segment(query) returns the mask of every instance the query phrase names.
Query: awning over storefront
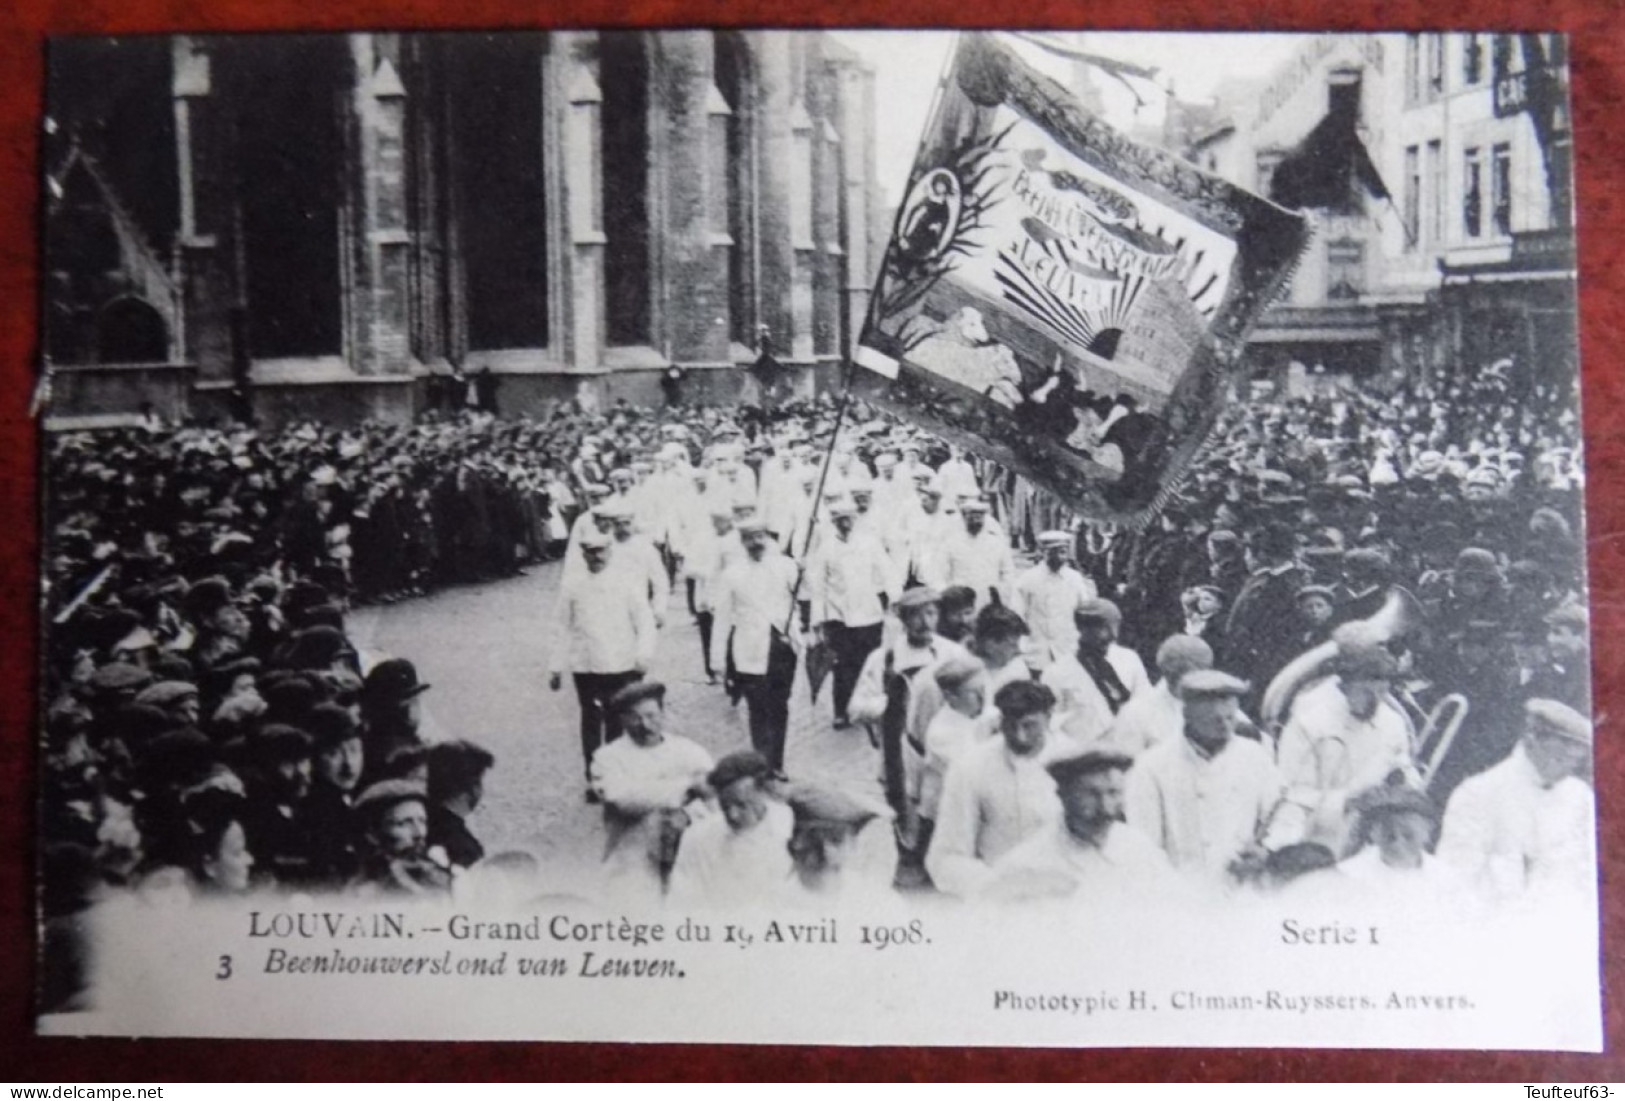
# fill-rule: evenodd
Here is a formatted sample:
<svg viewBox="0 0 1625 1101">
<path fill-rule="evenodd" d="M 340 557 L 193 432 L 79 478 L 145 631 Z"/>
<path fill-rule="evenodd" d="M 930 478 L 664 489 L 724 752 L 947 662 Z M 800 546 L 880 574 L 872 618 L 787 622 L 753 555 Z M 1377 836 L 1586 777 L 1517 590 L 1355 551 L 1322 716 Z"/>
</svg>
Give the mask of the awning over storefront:
<svg viewBox="0 0 1625 1101">
<path fill-rule="evenodd" d="M 1248 343 L 1256 345 L 1378 343 L 1381 339 L 1381 331 L 1376 313 L 1372 307 L 1361 305 L 1341 305 L 1320 307 L 1277 307 L 1267 311 L 1248 338 Z"/>
<path fill-rule="evenodd" d="M 1564 227 L 1555 229 L 1512 234 L 1512 250 L 1508 259 L 1491 263 L 1454 265 L 1446 261 L 1440 264 L 1443 286 L 1456 286 L 1478 283 L 1550 282 L 1575 279 L 1576 258 L 1573 229 Z"/>
</svg>

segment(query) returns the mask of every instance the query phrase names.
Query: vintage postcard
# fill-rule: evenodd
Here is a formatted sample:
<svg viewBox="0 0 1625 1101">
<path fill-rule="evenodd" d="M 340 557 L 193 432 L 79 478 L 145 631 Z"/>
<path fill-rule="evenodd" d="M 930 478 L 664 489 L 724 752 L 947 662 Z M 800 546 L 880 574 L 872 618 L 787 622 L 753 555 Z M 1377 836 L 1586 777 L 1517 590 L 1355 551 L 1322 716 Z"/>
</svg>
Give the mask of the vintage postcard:
<svg viewBox="0 0 1625 1101">
<path fill-rule="evenodd" d="M 1599 1050 L 1602 1034 L 1567 42 L 1543 33 L 1225 34 L 538 29 L 533 31 L 61 38 L 50 42 L 42 187 L 43 648 L 38 736 L 38 1029 L 58 1035 L 1062 1046 L 1227 1046 Z"/>
</svg>

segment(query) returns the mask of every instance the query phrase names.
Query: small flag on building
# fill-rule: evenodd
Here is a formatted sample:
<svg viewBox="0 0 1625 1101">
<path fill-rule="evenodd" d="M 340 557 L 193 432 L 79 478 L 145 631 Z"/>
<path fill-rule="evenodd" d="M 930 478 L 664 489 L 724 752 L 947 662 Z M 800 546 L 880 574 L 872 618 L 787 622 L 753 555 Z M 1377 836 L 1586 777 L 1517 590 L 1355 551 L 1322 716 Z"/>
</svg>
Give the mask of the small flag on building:
<svg viewBox="0 0 1625 1101">
<path fill-rule="evenodd" d="M 1242 364 L 1243 338 L 1259 312 L 1277 296 L 1308 238 L 1306 219 L 1204 172 L 1170 153 L 1135 144 L 1082 106 L 1064 87 L 1033 69 L 990 34 L 963 35 L 921 144 L 857 348 L 854 391 L 1030 478 L 1085 515 L 1135 522 L 1151 514 L 1171 490 L 1212 428 Z"/>
</svg>

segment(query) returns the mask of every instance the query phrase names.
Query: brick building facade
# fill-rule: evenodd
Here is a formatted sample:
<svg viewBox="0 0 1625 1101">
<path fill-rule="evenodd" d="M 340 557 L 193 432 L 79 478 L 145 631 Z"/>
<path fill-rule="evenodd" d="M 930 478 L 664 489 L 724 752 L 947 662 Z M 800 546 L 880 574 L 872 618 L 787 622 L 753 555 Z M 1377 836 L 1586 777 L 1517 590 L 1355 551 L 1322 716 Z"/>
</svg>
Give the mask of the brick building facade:
<svg viewBox="0 0 1625 1101">
<path fill-rule="evenodd" d="M 779 385 L 805 391 L 828 380 L 860 323 L 889 216 L 877 200 L 873 140 L 873 74 L 859 58 L 819 32 L 661 30 L 209 37 L 61 41 L 52 46 L 47 156 L 46 355 L 54 375 L 57 417 L 129 413 L 134 396 L 161 394 L 160 413 L 223 413 L 243 378 L 261 421 L 403 419 L 424 407 L 435 375 L 492 373 L 503 412 L 537 411 L 552 399 L 661 401 L 660 383 L 676 366 L 684 400 L 731 397 L 758 384 L 748 371 L 764 341 L 782 368 Z"/>
</svg>

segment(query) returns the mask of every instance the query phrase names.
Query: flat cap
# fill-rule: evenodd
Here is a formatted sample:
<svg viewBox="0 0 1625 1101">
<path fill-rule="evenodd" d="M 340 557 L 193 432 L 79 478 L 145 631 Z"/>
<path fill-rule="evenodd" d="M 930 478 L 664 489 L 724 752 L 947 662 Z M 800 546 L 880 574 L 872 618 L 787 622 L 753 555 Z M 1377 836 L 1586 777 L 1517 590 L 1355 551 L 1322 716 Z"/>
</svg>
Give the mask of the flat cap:
<svg viewBox="0 0 1625 1101">
<path fill-rule="evenodd" d="M 739 780 L 748 778 L 763 781 L 772 776 L 773 770 L 771 765 L 763 755 L 754 750 L 742 750 L 726 755 L 717 762 L 707 777 L 707 783 L 714 790 L 719 792 Z"/>
<path fill-rule="evenodd" d="M 1111 750 L 1092 748 L 1074 750 L 1057 756 L 1046 763 L 1045 768 L 1058 784 L 1064 784 L 1074 779 L 1110 770 L 1128 770 L 1133 764 L 1133 758 L 1126 754 Z"/>
<path fill-rule="evenodd" d="M 1248 682 L 1217 669 L 1204 669 L 1190 672 L 1181 679 L 1178 694 L 1181 699 L 1224 697 L 1241 697 L 1251 688 Z"/>
<path fill-rule="evenodd" d="M 1049 530 L 1041 533 L 1038 537 L 1038 542 L 1041 547 L 1057 546 L 1062 547 L 1071 547 L 1073 539 L 1072 533 L 1062 530 Z"/>
<path fill-rule="evenodd" d="M 1120 626 L 1122 619 L 1121 609 L 1113 602 L 1103 598 L 1093 598 L 1079 603 L 1074 612 L 1074 619 L 1104 619 L 1116 626 Z"/>
<path fill-rule="evenodd" d="M 124 662 L 113 662 L 97 668 L 90 678 L 90 685 L 94 690 L 110 692 L 134 689 L 148 684 L 152 679 L 151 674 L 139 666 Z"/>
<path fill-rule="evenodd" d="M 1454 568 L 1455 572 L 1462 575 L 1486 577 L 1498 577 L 1500 573 L 1499 566 L 1493 553 L 1485 549 L 1474 547 L 1469 547 L 1460 551 L 1455 561 Z"/>
<path fill-rule="evenodd" d="M 873 806 L 857 799 L 838 789 L 823 785 L 799 784 L 788 793 L 787 798 L 797 827 L 837 827 L 858 828 L 879 816 L 881 812 Z"/>
<path fill-rule="evenodd" d="M 1535 698 L 1527 701 L 1524 709 L 1529 728 L 1533 733 L 1564 737 L 1590 746 L 1593 739 L 1592 723 L 1588 717 L 1570 706 L 1555 700 Z"/>
<path fill-rule="evenodd" d="M 768 528 L 765 518 L 753 511 L 737 520 L 736 527 L 741 535 L 757 532 L 767 532 Z"/>
<path fill-rule="evenodd" d="M 1369 819 L 1385 813 L 1417 813 L 1430 818 L 1436 818 L 1440 810 L 1425 792 L 1411 786 L 1400 771 L 1395 770 L 1384 783 L 1376 785 L 1357 794 L 1348 802 L 1348 809 L 1359 816 Z"/>
<path fill-rule="evenodd" d="M 633 706 L 645 700 L 654 699 L 663 703 L 667 690 L 662 682 L 655 680 L 640 680 L 624 686 L 613 693 L 608 702 L 612 711 L 620 711 Z"/>
<path fill-rule="evenodd" d="M 199 694 L 198 685 L 189 682 L 174 680 L 165 680 L 151 685 L 139 692 L 135 698 L 134 703 L 162 708 L 166 708 L 188 698 L 196 698 Z"/>
<path fill-rule="evenodd" d="M 355 809 L 361 814 L 370 816 L 382 814 L 385 810 L 400 803 L 410 801 L 427 802 L 427 792 L 424 784 L 406 779 L 388 779 L 373 784 L 364 790 L 355 801 Z"/>
<path fill-rule="evenodd" d="M 925 586 L 917 586 L 903 592 L 893 604 L 898 612 L 938 604 L 940 597 L 938 590 Z"/>
<path fill-rule="evenodd" d="M 599 515 L 615 520 L 632 519 L 636 513 L 632 504 L 624 495 L 614 495 L 597 505 L 595 510 Z"/>
<path fill-rule="evenodd" d="M 986 513 L 990 511 L 990 504 L 984 499 L 978 496 L 967 496 L 962 499 L 959 505 L 960 513 Z"/>
<path fill-rule="evenodd" d="M 980 660 L 968 654 L 955 654 L 938 664 L 933 674 L 933 678 L 938 686 L 945 691 L 957 688 L 984 671 L 985 667 Z"/>
<path fill-rule="evenodd" d="M 1155 666 L 1166 676 L 1183 676 L 1198 670 L 1212 668 L 1215 659 L 1211 646 L 1199 637 L 1181 633 L 1170 636 L 1159 647 L 1155 656 Z"/>
</svg>

